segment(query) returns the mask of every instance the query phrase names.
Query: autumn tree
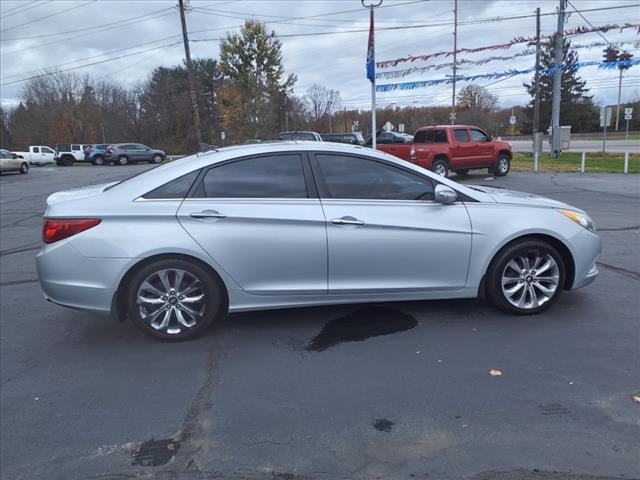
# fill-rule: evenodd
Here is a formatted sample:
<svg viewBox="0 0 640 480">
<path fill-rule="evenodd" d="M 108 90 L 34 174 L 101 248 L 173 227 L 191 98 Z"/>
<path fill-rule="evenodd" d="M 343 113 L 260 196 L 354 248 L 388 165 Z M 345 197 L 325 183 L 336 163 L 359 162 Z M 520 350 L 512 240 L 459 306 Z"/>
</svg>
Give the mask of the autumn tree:
<svg viewBox="0 0 640 480">
<path fill-rule="evenodd" d="M 597 128 L 599 117 L 598 111 L 593 102 L 585 81 L 578 76 L 578 69 L 571 66 L 580 61 L 576 50 L 571 48 L 571 40 L 563 39 L 563 52 L 561 80 L 560 119 L 560 125 L 572 125 L 572 131 L 588 131 Z M 553 72 L 549 70 L 554 66 L 555 54 L 555 38 L 543 44 L 540 64 L 542 68 L 539 76 L 540 86 L 540 128 L 543 132 L 551 123 L 551 117 L 553 93 Z M 528 132 L 532 131 L 533 108 L 535 97 L 535 83 L 533 82 L 523 84 L 531 97 L 527 110 L 527 120 L 525 127 Z"/>
<path fill-rule="evenodd" d="M 280 127 L 286 105 L 286 99 L 297 79 L 293 74 L 285 76 L 282 58 L 282 46 L 280 41 L 276 39 L 275 32 L 267 32 L 264 24 L 256 21 L 246 21 L 240 32 L 236 34 L 228 33 L 220 45 L 220 68 L 223 79 L 220 102 L 223 117 L 234 117 L 232 124 L 227 118 L 228 135 L 231 140 L 242 141 L 252 138 L 270 139 L 275 137 Z M 242 98 L 242 103 L 238 104 L 233 98 Z M 223 95 L 229 94 L 232 98 Z"/>
<path fill-rule="evenodd" d="M 484 87 L 474 84 L 470 84 L 460 90 L 457 96 L 457 109 L 462 111 L 469 110 L 476 110 L 486 112 L 495 110 L 499 102 L 497 96 L 491 93 Z"/>
</svg>

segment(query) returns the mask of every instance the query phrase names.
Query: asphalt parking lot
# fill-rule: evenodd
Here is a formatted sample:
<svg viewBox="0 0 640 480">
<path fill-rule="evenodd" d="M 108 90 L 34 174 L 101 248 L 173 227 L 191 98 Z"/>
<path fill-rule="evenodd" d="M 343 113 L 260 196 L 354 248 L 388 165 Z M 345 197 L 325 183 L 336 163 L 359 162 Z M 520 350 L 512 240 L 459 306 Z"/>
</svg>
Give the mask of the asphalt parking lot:
<svg viewBox="0 0 640 480">
<path fill-rule="evenodd" d="M 640 405 L 631 398 L 640 393 L 640 176 L 514 173 L 496 180 L 484 174 L 472 174 L 465 182 L 505 187 L 546 195 L 587 210 L 594 217 L 604 242 L 598 281 L 587 288 L 564 294 L 554 308 L 536 317 L 511 317 L 473 300 L 403 303 L 296 309 L 236 314 L 199 340 L 169 345 L 150 340 L 128 323 L 119 324 L 106 317 L 64 309 L 44 300 L 35 274 L 34 257 L 40 246 L 41 217 L 47 195 L 57 190 L 123 178 L 148 167 L 33 168 L 27 175 L 5 175 L 0 178 L 1 239 L 0 243 L 1 467 L 5 479 L 205 479 L 515 479 L 640 478 Z M 502 376 L 489 376 L 491 369 L 501 370 Z"/>
</svg>

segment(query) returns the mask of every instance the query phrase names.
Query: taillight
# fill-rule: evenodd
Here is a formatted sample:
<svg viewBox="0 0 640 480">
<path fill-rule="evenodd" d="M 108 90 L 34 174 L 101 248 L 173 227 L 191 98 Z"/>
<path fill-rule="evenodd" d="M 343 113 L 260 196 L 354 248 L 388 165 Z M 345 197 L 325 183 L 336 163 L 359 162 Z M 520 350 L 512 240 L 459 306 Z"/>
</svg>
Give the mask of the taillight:
<svg viewBox="0 0 640 480">
<path fill-rule="evenodd" d="M 410 159 L 413 161 L 417 160 L 416 159 L 416 152 L 414 147 L 412 146 L 410 150 Z"/>
<path fill-rule="evenodd" d="M 69 237 L 89 229 L 101 223 L 101 219 L 95 218 L 87 218 L 83 219 L 46 219 L 43 226 L 43 231 L 42 235 L 44 243 L 49 244 Z"/>
</svg>

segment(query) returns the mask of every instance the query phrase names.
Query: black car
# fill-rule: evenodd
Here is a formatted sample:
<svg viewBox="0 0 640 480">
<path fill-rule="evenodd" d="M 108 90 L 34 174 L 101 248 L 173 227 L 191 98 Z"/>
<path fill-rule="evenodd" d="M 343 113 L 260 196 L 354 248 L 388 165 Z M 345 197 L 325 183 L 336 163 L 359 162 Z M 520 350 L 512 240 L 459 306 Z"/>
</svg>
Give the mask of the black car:
<svg viewBox="0 0 640 480">
<path fill-rule="evenodd" d="M 342 143 L 356 145 L 365 145 L 365 140 L 360 132 L 355 132 L 353 133 L 327 133 L 321 134 L 322 140 L 327 142 Z"/>
<path fill-rule="evenodd" d="M 164 150 L 152 149 L 146 145 L 134 143 L 122 143 L 120 144 L 113 144 L 108 146 L 105 151 L 105 161 L 120 165 L 125 165 L 129 163 L 144 162 L 159 164 L 163 162 L 166 157 Z"/>
<path fill-rule="evenodd" d="M 413 142 L 413 137 L 407 134 L 394 131 L 379 131 L 376 136 L 376 144 L 405 144 Z M 369 137 L 365 145 L 370 147 L 372 144 L 372 139 L 373 138 Z"/>
</svg>

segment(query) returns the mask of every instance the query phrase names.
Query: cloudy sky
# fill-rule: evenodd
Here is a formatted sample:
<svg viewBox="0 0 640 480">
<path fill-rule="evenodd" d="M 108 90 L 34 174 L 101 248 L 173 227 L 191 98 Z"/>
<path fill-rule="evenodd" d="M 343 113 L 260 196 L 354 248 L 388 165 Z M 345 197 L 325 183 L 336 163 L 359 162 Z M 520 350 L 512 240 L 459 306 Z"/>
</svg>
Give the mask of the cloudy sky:
<svg viewBox="0 0 640 480">
<path fill-rule="evenodd" d="M 155 66 L 180 64 L 184 55 L 176 0 L 0 0 L 0 99 L 3 105 L 15 105 L 20 96 L 22 80 L 45 71 L 65 70 L 105 77 L 132 84 L 146 79 Z M 301 94 L 314 83 L 340 90 L 343 106 L 366 109 L 370 104 L 370 85 L 365 76 L 368 13 L 358 0 L 190 0 L 187 21 L 193 57 L 218 57 L 220 39 L 228 31 L 237 31 L 245 18 L 257 19 L 266 23 L 282 39 L 285 70 L 298 75 L 296 93 Z M 376 10 L 376 60 L 381 61 L 406 56 L 453 50 L 453 0 L 384 0 L 382 7 Z M 541 7 L 542 35 L 555 32 L 557 0 L 458 0 L 458 48 L 470 48 L 507 42 L 514 36 L 535 36 L 535 7 Z M 640 0 L 571 0 L 569 11 L 580 10 L 584 18 L 575 12 L 568 17 L 566 30 L 580 26 L 631 23 L 640 23 Z M 450 105 L 451 86 L 438 86 L 407 91 L 378 93 L 378 105 Z M 590 67 L 580 71 L 597 103 L 615 103 L 617 95 L 617 72 Z M 474 83 L 485 85 L 498 96 L 503 107 L 526 103 L 528 97 L 521 84 L 531 77 L 525 74 L 500 81 L 482 79 Z M 603 34 L 591 33 L 572 37 L 573 44 L 588 45 L 598 42 L 622 43 L 623 47 L 640 57 L 638 30 L 628 29 Z M 462 75 L 504 71 L 510 68 L 525 69 L 533 66 L 534 56 L 524 55 L 511 60 L 496 61 L 482 65 L 463 64 L 458 71 Z M 640 96 L 640 65 L 626 72 L 623 83 L 623 101 Z M 478 60 L 493 56 L 511 56 L 527 49 L 527 45 L 518 45 L 509 49 L 458 55 L 459 60 Z M 452 70 L 446 68 L 415 73 L 403 79 L 380 79 L 378 83 L 445 78 Z M 404 63 L 388 71 L 452 62 L 450 58 L 442 57 L 424 62 Z M 579 49 L 580 61 L 600 60 L 603 47 Z M 469 83 L 459 82 L 459 88 Z"/>
</svg>

